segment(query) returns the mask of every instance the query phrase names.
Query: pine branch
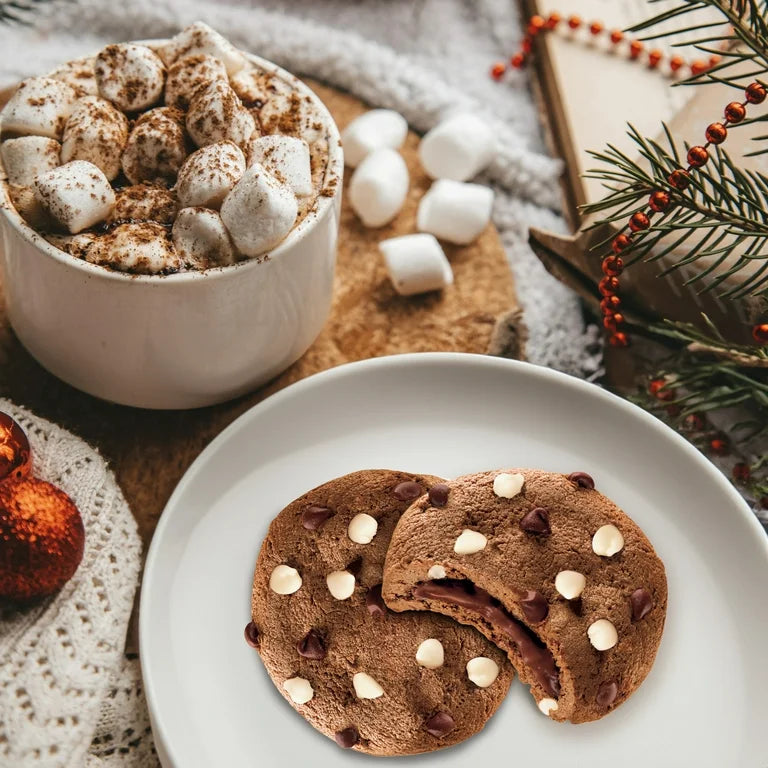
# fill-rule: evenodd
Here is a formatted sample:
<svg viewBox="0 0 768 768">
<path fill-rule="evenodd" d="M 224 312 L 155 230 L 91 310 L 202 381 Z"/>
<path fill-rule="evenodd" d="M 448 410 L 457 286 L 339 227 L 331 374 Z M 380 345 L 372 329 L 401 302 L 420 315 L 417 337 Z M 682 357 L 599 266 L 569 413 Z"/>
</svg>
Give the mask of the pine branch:
<svg viewBox="0 0 768 768">
<path fill-rule="evenodd" d="M 21 25 L 27 25 L 32 23 L 34 12 L 44 6 L 56 0 L 0 0 L 0 24 Z"/>
</svg>

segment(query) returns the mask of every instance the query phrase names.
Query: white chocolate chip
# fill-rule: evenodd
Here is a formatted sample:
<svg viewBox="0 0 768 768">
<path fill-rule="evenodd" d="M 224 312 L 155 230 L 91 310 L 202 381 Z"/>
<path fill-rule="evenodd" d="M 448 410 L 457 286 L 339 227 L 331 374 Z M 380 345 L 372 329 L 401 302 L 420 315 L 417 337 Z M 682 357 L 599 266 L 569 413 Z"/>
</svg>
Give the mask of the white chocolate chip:
<svg viewBox="0 0 768 768">
<path fill-rule="evenodd" d="M 620 531 L 614 525 L 608 524 L 599 528 L 594 535 L 592 541 L 592 548 L 595 553 L 600 556 L 609 557 L 619 552 L 624 546 L 624 539 Z"/>
<path fill-rule="evenodd" d="M 447 574 L 445 568 L 440 565 L 433 565 L 428 571 L 427 576 L 431 579 L 445 579 Z"/>
<path fill-rule="evenodd" d="M 480 688 L 487 688 L 497 679 L 499 672 L 499 667 L 495 661 L 486 657 L 475 657 L 468 662 L 466 666 L 467 675 L 470 681 Z"/>
<path fill-rule="evenodd" d="M 487 539 L 482 533 L 468 529 L 464 529 L 460 535 L 456 540 L 454 544 L 454 552 L 458 554 L 472 554 L 483 550 L 487 544 Z"/>
<path fill-rule="evenodd" d="M 326 578 L 328 588 L 334 598 L 338 600 L 343 600 L 347 599 L 353 594 L 355 587 L 355 578 L 353 574 L 346 570 L 342 570 L 329 573 Z"/>
<path fill-rule="evenodd" d="M 495 495 L 504 498 L 512 498 L 518 495 L 522 489 L 525 479 L 523 475 L 519 473 L 501 473 L 494 478 L 493 487 Z"/>
<path fill-rule="evenodd" d="M 551 698 L 543 698 L 538 703 L 538 708 L 544 715 L 549 716 L 552 711 L 556 711 L 558 708 L 558 704 L 556 700 Z"/>
<path fill-rule="evenodd" d="M 353 678 L 353 687 L 358 698 L 363 699 L 375 699 L 381 697 L 384 693 L 383 689 L 376 680 L 366 673 L 356 673 Z"/>
<path fill-rule="evenodd" d="M 555 587 L 559 594 L 566 599 L 571 600 L 578 598 L 584 589 L 586 584 L 586 579 L 584 575 L 575 571 L 566 570 L 558 573 L 555 579 Z"/>
<path fill-rule="evenodd" d="M 587 631 L 588 636 L 591 643 L 594 648 L 599 651 L 605 651 L 614 647 L 618 641 L 618 634 L 614 625 L 608 619 L 599 619 L 591 624 Z"/>
<path fill-rule="evenodd" d="M 378 523 L 375 518 L 365 513 L 359 513 L 353 517 L 348 526 L 348 536 L 354 542 L 360 544 L 369 544 L 377 533 Z"/>
<path fill-rule="evenodd" d="M 309 681 L 304 678 L 298 677 L 294 677 L 283 682 L 283 687 L 291 699 L 296 704 L 304 704 L 310 701 L 314 695 L 314 691 Z"/>
<path fill-rule="evenodd" d="M 297 570 L 285 564 L 282 564 L 275 567 L 271 573 L 269 583 L 270 589 L 278 594 L 286 595 L 295 593 L 302 586 L 302 580 Z"/>
<path fill-rule="evenodd" d="M 419 646 L 416 652 L 416 661 L 421 666 L 430 669 L 436 669 L 443 665 L 444 661 L 444 648 L 438 639 L 430 638 L 423 641 Z"/>
</svg>

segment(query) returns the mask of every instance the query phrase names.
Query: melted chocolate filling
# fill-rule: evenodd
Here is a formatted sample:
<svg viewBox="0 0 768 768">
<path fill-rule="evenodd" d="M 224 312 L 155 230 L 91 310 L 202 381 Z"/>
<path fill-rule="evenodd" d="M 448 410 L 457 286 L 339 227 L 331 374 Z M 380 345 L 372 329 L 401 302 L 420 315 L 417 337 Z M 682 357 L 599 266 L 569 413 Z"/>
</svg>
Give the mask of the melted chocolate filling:
<svg viewBox="0 0 768 768">
<path fill-rule="evenodd" d="M 468 580 L 442 579 L 420 583 L 413 589 L 413 596 L 417 598 L 435 600 L 469 610 L 487 620 L 491 626 L 509 636 L 515 644 L 524 664 L 530 669 L 538 683 L 550 696 L 557 698 L 560 691 L 559 672 L 552 653 L 533 631 L 520 621 L 509 614 L 497 599 Z"/>
</svg>

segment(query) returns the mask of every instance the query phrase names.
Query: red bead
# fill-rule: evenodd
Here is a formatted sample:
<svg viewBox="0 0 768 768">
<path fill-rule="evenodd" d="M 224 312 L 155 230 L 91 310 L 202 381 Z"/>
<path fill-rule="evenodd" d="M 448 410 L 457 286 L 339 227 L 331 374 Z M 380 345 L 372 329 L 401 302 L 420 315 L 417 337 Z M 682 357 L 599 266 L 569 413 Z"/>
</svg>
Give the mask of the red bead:
<svg viewBox="0 0 768 768">
<path fill-rule="evenodd" d="M 712 452 L 718 455 L 725 455 L 729 452 L 729 448 L 728 443 L 725 439 L 721 437 L 717 437 L 712 439 L 709 444 Z"/>
<path fill-rule="evenodd" d="M 633 232 L 648 229 L 650 225 L 650 220 L 647 214 L 641 211 L 638 211 L 632 215 L 629 221 L 629 227 Z"/>
<path fill-rule="evenodd" d="M 601 311 L 605 314 L 613 314 L 617 310 L 618 310 L 621 304 L 621 299 L 615 295 L 604 296 L 600 303 Z"/>
<path fill-rule="evenodd" d="M 27 436 L 20 425 L 7 414 L 0 412 L 0 482 L 9 479 L 20 479 L 28 475 L 31 469 L 31 451 Z"/>
<path fill-rule="evenodd" d="M 491 76 L 494 80 L 499 81 L 504 75 L 506 71 L 506 65 L 502 62 L 496 62 L 492 67 L 490 72 Z"/>
<path fill-rule="evenodd" d="M 555 29 L 561 20 L 561 15 L 556 12 L 552 12 L 549 16 L 546 23 L 546 27 L 549 29 Z"/>
<path fill-rule="evenodd" d="M 534 36 L 538 34 L 546 25 L 544 18 L 538 15 L 533 15 L 530 20 L 527 31 L 529 35 Z"/>
<path fill-rule="evenodd" d="M 533 40 L 529 37 L 525 37 L 521 44 L 521 49 L 524 54 L 529 54 L 532 50 Z"/>
<path fill-rule="evenodd" d="M 618 44 L 624 39 L 624 35 L 621 30 L 615 29 L 610 33 L 610 39 L 613 44 Z"/>
<path fill-rule="evenodd" d="M 689 149 L 687 156 L 687 159 L 690 165 L 697 168 L 701 167 L 707 163 L 709 156 L 707 149 L 702 146 L 694 146 Z"/>
<path fill-rule="evenodd" d="M 760 104 L 766 99 L 766 87 L 757 82 L 752 82 L 745 90 L 745 97 L 748 102 L 752 104 Z"/>
<path fill-rule="evenodd" d="M 612 346 L 617 347 L 626 347 L 630 345 L 629 339 L 626 333 L 620 331 L 612 334 L 609 338 L 609 342 Z"/>
<path fill-rule="evenodd" d="M 523 54 L 519 53 L 513 56 L 510 61 L 511 66 L 517 69 L 519 69 L 523 67 L 525 63 L 525 58 Z"/>
<path fill-rule="evenodd" d="M 732 467 L 732 477 L 738 482 L 747 482 L 750 478 L 751 474 L 751 470 L 749 465 L 743 462 L 739 462 Z"/>
<path fill-rule="evenodd" d="M 637 40 L 632 40 L 630 44 L 630 57 L 633 59 L 637 59 L 643 51 L 644 47 L 643 43 Z"/>
<path fill-rule="evenodd" d="M 746 115 L 746 109 L 744 105 L 738 102 L 731 102 L 725 107 L 724 114 L 727 121 L 733 124 L 738 124 L 743 120 Z"/>
<path fill-rule="evenodd" d="M 593 35 L 597 35 L 602 32 L 604 28 L 602 23 L 598 21 L 593 21 L 590 26 L 590 33 Z"/>
<path fill-rule="evenodd" d="M 619 326 L 624 323 L 624 316 L 620 313 L 613 313 L 613 314 L 604 316 L 603 323 L 604 328 L 612 332 L 616 332 Z"/>
<path fill-rule="evenodd" d="M 678 71 L 685 63 L 683 58 L 679 56 L 675 55 L 670 58 L 669 65 L 672 72 Z"/>
<path fill-rule="evenodd" d="M 612 277 L 616 277 L 622 273 L 623 269 L 623 262 L 621 258 L 617 256 L 609 256 L 604 258 L 601 265 L 602 271 L 606 276 Z"/>
<path fill-rule="evenodd" d="M 716 66 L 722 61 L 722 57 L 718 55 L 712 55 L 709 59 L 709 67 L 711 68 Z"/>
<path fill-rule="evenodd" d="M 601 279 L 598 286 L 598 290 L 602 296 L 609 296 L 614 294 L 618 291 L 620 286 L 618 278 L 614 276 L 606 276 Z"/>
<path fill-rule="evenodd" d="M 648 60 L 648 64 L 649 68 L 654 69 L 658 66 L 661 61 L 663 56 L 662 52 L 658 49 L 654 49 L 649 53 Z"/>
<path fill-rule="evenodd" d="M 656 190 L 649 196 L 649 207 L 656 212 L 663 212 L 669 207 L 670 201 L 669 194 L 663 190 Z"/>
<path fill-rule="evenodd" d="M 678 190 L 684 190 L 690 185 L 690 177 L 688 172 L 683 169 L 677 169 L 672 172 L 668 178 L 669 183 Z"/>
<path fill-rule="evenodd" d="M 753 327 L 752 332 L 753 339 L 759 344 L 764 345 L 768 344 L 768 323 L 760 323 L 762 324 L 757 324 Z"/>
<path fill-rule="evenodd" d="M 669 386 L 669 382 L 663 378 L 658 378 L 653 380 L 649 383 L 648 390 L 650 394 L 659 400 L 664 401 L 674 400 L 676 396 L 675 390 Z"/>
<path fill-rule="evenodd" d="M 708 142 L 712 144 L 721 144 L 727 139 L 727 129 L 722 123 L 716 122 L 708 126 L 705 132 L 705 136 Z"/>
<path fill-rule="evenodd" d="M 612 244 L 612 249 L 614 253 L 619 254 L 624 250 L 631 245 L 631 240 L 629 236 L 625 234 L 619 234 L 613 239 Z"/>
<path fill-rule="evenodd" d="M 691 430 L 700 431 L 704 429 L 705 425 L 705 421 L 700 415 L 696 413 L 692 413 L 685 417 L 684 423 L 686 428 Z"/>
<path fill-rule="evenodd" d="M 571 15 L 568 20 L 568 26 L 573 30 L 577 29 L 581 26 L 582 22 L 581 18 L 576 15 Z"/>
<path fill-rule="evenodd" d="M 692 75 L 697 76 L 705 72 L 708 68 L 707 64 L 704 60 L 697 59 L 691 63 L 690 67 Z"/>
</svg>

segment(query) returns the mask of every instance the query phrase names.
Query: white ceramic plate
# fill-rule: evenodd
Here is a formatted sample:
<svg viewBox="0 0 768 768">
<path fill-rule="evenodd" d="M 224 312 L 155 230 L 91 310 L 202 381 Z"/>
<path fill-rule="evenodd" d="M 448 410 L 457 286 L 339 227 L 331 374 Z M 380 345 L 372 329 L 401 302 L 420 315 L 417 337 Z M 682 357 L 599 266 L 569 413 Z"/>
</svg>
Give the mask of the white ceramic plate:
<svg viewBox="0 0 768 768">
<path fill-rule="evenodd" d="M 515 681 L 506 702 L 481 734 L 452 749 L 397 761 L 397 766 L 463 767 L 473 763 L 544 767 L 623 768 L 767 768 L 766 726 L 768 679 L 768 538 L 730 483 L 693 447 L 646 412 L 594 386 L 540 367 L 482 356 L 423 353 L 380 359 L 340 367 L 297 383 L 253 408 L 222 433 L 192 465 L 168 503 L 149 551 L 141 598 L 141 658 L 156 740 L 165 765 L 183 768 L 202 766 L 323 768 L 371 763 L 368 757 L 342 750 L 303 721 L 273 688 L 256 653 L 244 643 L 253 566 L 269 521 L 289 500 L 338 475 L 364 468 L 391 468 L 448 476 L 505 466 L 539 467 L 559 472 L 586 471 L 595 477 L 598 488 L 620 504 L 646 532 L 667 567 L 669 602 L 666 628 L 655 665 L 642 687 L 620 709 L 598 722 L 576 726 L 551 722 L 539 713 L 525 687 Z"/>
</svg>

